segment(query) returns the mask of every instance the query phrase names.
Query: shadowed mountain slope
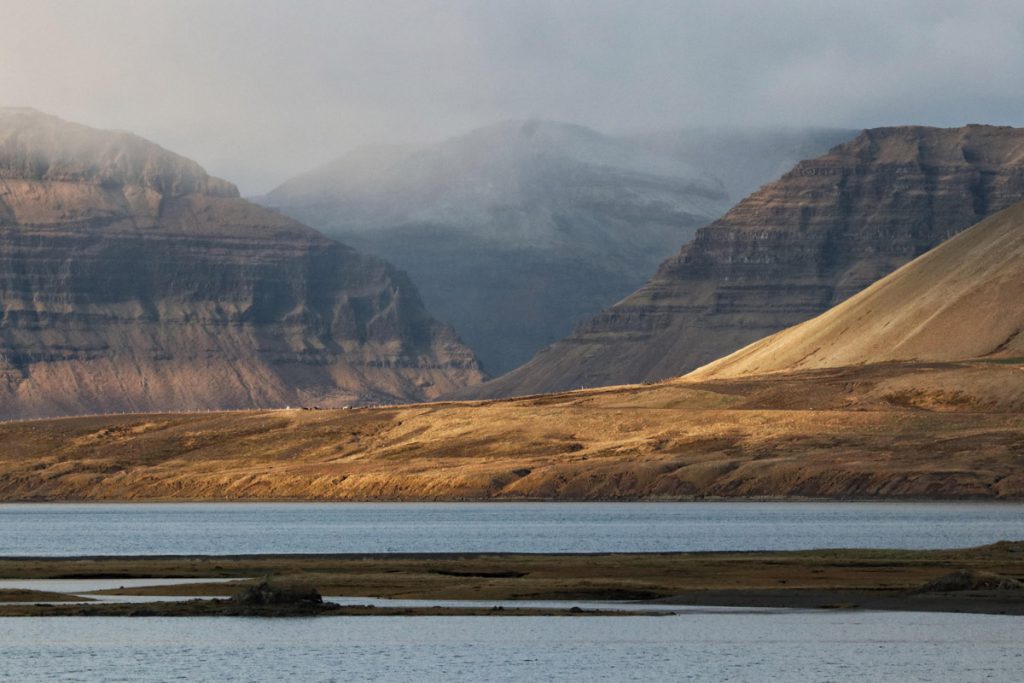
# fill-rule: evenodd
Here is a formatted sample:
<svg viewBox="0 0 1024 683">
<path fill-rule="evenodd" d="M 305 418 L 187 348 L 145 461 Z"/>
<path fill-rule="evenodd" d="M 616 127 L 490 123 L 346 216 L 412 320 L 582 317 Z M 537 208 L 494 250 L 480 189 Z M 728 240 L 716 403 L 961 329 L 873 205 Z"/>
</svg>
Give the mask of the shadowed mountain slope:
<svg viewBox="0 0 1024 683">
<path fill-rule="evenodd" d="M 777 331 L 816 316 L 953 235 L 1024 198 L 1024 130 L 1006 127 L 970 126 L 954 129 L 904 127 L 869 130 L 821 157 L 798 164 L 791 172 L 749 196 L 717 221 L 704 228 L 639 291 L 579 326 L 572 335 L 537 354 L 529 363 L 491 382 L 455 394 L 461 397 L 494 397 L 662 379 L 685 373 Z"/>
<path fill-rule="evenodd" d="M 94 130 L 26 109 L 0 109 L 0 418 L 134 410 L 184 410 L 424 399 L 478 380 L 482 377 L 474 357 L 449 327 L 430 319 L 407 277 L 379 259 L 364 256 L 296 222 L 240 199 L 233 184 L 208 176 L 199 165 L 129 133 Z"/>
<path fill-rule="evenodd" d="M 797 133 L 745 153 L 766 160 L 738 173 L 744 142 L 724 133 L 703 145 L 701 133 L 674 133 L 662 138 L 629 139 L 610 137 L 584 127 L 547 121 L 519 121 L 496 124 L 430 147 L 374 147 L 357 150 L 323 168 L 295 178 L 259 200 L 370 253 L 378 254 L 406 270 L 420 289 L 430 309 L 453 324 L 492 374 L 504 373 L 529 359 L 538 350 L 570 332 L 575 321 L 591 316 L 639 287 L 657 265 L 701 226 L 721 215 L 734 200 L 730 184 L 720 182 L 707 167 L 741 177 L 743 185 L 759 174 L 762 183 L 778 175 L 763 169 L 791 156 L 794 147 L 811 146 L 816 154 L 828 149 L 821 133 L 805 140 Z"/>
</svg>

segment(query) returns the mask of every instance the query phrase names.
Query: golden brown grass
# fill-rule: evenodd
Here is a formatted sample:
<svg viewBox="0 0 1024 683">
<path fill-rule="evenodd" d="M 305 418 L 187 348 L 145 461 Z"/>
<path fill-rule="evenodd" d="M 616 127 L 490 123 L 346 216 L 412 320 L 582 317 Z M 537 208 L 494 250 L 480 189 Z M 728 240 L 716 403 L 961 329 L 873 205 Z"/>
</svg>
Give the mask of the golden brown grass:
<svg viewBox="0 0 1024 683">
<path fill-rule="evenodd" d="M 312 500 L 681 499 L 708 497 L 968 498 L 1024 498 L 1024 371 L 1012 364 L 963 363 L 922 365 L 888 364 L 700 382 L 688 380 L 478 403 L 441 403 L 354 410 L 307 410 L 90 417 L 1 424 L 0 500 L 217 500 L 306 499 Z"/>
</svg>

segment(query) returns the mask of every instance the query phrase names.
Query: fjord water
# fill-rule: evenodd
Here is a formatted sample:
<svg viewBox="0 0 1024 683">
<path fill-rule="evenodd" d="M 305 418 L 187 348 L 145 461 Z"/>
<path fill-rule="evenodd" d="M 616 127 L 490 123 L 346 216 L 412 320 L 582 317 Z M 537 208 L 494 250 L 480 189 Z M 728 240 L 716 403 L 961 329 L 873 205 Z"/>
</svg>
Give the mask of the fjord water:
<svg viewBox="0 0 1024 683">
<path fill-rule="evenodd" d="M 677 615 L 642 617 L 328 617 L 284 619 L 216 618 L 0 618 L 0 680 L 135 681 L 196 680 L 241 681 L 392 681 L 645 680 L 817 681 L 826 680 L 932 681 L 1016 680 L 1024 663 L 1017 617 L 935 613 L 681 608 Z M 1024 508 L 1018 505 L 946 503 L 370 504 L 22 504 L 0 505 L 0 556 L 50 555 L 434 552 L 573 552 L 791 549 L 823 547 L 956 547 L 1024 537 Z"/>
<path fill-rule="evenodd" d="M 0 504 L 0 556 L 150 555 L 187 554 L 483 552 L 571 553 L 743 550 L 791 550 L 835 547 L 924 549 L 976 546 L 1006 539 L 1024 539 L 1024 505 L 980 503 L 796 503 L 698 502 L 694 503 L 404 503 L 18 504 Z"/>
<path fill-rule="evenodd" d="M 929 681 L 1018 680 L 1024 661 L 1015 617 L 955 614 L 818 611 L 683 615 L 668 617 L 329 617 L 305 619 L 192 618 L 0 618 L 0 675 L 10 680 L 137 681 L 198 680 L 235 681 L 402 681 L 639 680 L 824 681 L 828 680 Z"/>
</svg>

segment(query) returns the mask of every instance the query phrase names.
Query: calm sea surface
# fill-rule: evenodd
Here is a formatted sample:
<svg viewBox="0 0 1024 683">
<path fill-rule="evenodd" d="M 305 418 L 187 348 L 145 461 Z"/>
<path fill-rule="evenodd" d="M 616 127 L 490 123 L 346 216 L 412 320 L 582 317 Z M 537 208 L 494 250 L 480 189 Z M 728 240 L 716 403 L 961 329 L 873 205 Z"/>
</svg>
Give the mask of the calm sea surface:
<svg viewBox="0 0 1024 683">
<path fill-rule="evenodd" d="M 0 618 L 0 680 L 25 681 L 371 681 L 604 681 L 719 680 L 742 681 L 1017 681 L 1024 670 L 1024 642 L 1018 617 L 979 615 L 837 611 L 685 611 L 668 617 L 386 617 L 291 619 L 199 618 Z M 1024 538 L 1024 506 L 984 504 L 668 503 L 664 504 L 230 504 L 0 505 L 0 555 L 58 555 L 517 551 L 548 552 L 793 549 L 823 547 L 953 547 Z"/>
<path fill-rule="evenodd" d="M 674 680 L 727 681 L 1018 681 L 1024 666 L 1020 619 L 1002 616 L 878 612 L 793 612 L 602 618 L 462 617 L 377 617 L 304 619 L 140 618 L 42 618 L 0 619 L 0 679 L 16 681 L 429 681 L 669 681 Z"/>
<path fill-rule="evenodd" d="M 329 503 L 273 504 L 0 504 L 0 556 L 182 554 L 462 552 L 490 551 L 535 552 L 688 551 L 715 550 L 773 550 L 836 547 L 936 548 L 980 545 L 1004 539 L 1024 540 L 1024 505 L 908 503 L 698 503 L 333 504 Z"/>
</svg>

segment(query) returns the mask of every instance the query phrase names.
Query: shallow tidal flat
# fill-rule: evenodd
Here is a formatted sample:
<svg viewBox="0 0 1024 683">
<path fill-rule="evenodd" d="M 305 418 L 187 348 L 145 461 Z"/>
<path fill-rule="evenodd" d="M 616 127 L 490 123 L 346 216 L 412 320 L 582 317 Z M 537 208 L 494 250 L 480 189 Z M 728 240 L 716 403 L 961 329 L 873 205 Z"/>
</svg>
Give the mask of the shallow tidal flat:
<svg viewBox="0 0 1024 683">
<path fill-rule="evenodd" d="M 127 587 L 97 591 L 95 596 L 189 596 L 226 597 L 262 576 L 283 584 L 313 586 L 324 596 L 450 601 L 630 601 L 645 604 L 791 608 L 835 608 L 1024 614 L 1024 542 L 1002 542 L 980 548 L 927 551 L 885 550 L 833 550 L 786 552 L 605 554 L 563 555 L 488 554 L 334 555 L 63 558 L 0 558 L 0 579 L 42 580 L 49 579 L 161 579 L 164 585 Z M 0 616 L 117 614 L 180 615 L 225 614 L 209 607 L 189 609 L 179 602 L 128 606 L 37 606 L 0 604 Z M 336 614 L 417 614 L 417 609 L 372 607 L 362 610 L 338 610 Z M 465 610 L 436 607 L 424 614 L 465 614 Z M 470 613 L 494 613 L 493 609 L 476 606 Z M 211 579 L 210 583 L 184 583 L 184 579 Z M 183 578 L 181 585 L 167 579 Z M 538 613 L 524 608 L 523 615 Z"/>
<path fill-rule="evenodd" d="M 1024 474 L 1019 466 L 1024 442 L 1024 390 L 1019 363 L 978 363 L 884 364 L 727 380 L 676 380 L 657 385 L 621 387 L 491 402 L 426 404 L 351 410 L 301 410 L 100 416 L 0 424 L 0 501 L 151 500 L 681 500 L 700 498 L 962 499 L 1024 500 Z"/>
</svg>

